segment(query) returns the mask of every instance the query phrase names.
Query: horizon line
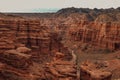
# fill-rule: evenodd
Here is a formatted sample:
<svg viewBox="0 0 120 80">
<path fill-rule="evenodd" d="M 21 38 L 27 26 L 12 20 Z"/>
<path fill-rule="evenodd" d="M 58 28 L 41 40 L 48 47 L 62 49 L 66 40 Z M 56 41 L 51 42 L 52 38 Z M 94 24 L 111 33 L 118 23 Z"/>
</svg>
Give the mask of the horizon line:
<svg viewBox="0 0 120 80">
<path fill-rule="evenodd" d="M 83 8 L 84 10 L 84 8 L 87 9 L 87 8 L 86 6 L 86 8 L 84 7 L 85 8 L 81 7 L 66 7 L 64 8 L 41 8 L 27 9 L 23 10 L 9 11 L 0 11 L 0 13 L 55 13 L 60 10 L 62 9 L 73 8 L 80 9 L 78 8 Z M 97 9 L 111 9 L 111 8 L 115 9 L 120 8 L 120 7 L 115 7 L 117 8 L 111 7 L 107 8 L 96 8 Z M 88 9 L 96 9 L 94 8 L 88 8 Z"/>
</svg>

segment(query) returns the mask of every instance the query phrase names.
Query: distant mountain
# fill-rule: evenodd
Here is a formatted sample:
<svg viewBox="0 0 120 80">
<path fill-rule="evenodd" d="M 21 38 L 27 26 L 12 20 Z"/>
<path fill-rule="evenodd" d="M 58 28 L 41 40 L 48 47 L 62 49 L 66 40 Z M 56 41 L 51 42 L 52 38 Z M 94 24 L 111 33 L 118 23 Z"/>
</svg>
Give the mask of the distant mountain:
<svg viewBox="0 0 120 80">
<path fill-rule="evenodd" d="M 104 22 L 119 21 L 120 21 L 120 7 L 116 8 L 101 9 L 93 8 L 95 9 L 84 8 L 80 8 L 68 7 L 70 8 L 65 8 L 61 9 L 55 13 L 56 18 L 57 17 L 62 16 L 62 17 L 66 17 L 66 18 L 71 16 L 73 18 L 77 16 L 77 19 L 79 15 L 80 18 L 78 19 L 82 19 L 90 21 L 96 21 L 100 22 L 100 21 Z"/>
<path fill-rule="evenodd" d="M 50 13 L 57 12 L 57 11 L 61 9 L 59 8 L 37 8 L 39 9 L 34 9 L 30 10 L 30 12 L 34 12 L 43 13 Z"/>
</svg>

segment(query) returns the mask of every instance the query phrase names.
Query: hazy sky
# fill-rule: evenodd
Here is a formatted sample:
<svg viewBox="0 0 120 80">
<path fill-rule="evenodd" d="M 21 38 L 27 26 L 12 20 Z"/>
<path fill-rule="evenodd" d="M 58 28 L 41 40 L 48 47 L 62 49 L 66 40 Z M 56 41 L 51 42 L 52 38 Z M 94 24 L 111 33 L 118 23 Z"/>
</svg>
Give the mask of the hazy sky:
<svg viewBox="0 0 120 80">
<path fill-rule="evenodd" d="M 0 0 L 0 12 L 15 12 L 19 11 L 23 12 L 25 11 L 29 11 L 33 9 L 44 8 L 59 8 L 72 7 L 76 7 L 91 8 L 96 8 L 94 7 L 101 8 L 108 8 L 113 7 L 115 8 L 120 6 L 120 0 Z"/>
</svg>

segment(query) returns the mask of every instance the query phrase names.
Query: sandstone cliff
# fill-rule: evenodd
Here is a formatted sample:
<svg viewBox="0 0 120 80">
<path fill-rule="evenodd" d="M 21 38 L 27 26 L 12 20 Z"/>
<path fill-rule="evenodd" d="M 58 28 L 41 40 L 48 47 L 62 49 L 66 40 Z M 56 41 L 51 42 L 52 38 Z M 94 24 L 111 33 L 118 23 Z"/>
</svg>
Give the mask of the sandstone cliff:
<svg viewBox="0 0 120 80">
<path fill-rule="evenodd" d="M 0 57 L 0 75 L 1 75 L 0 79 L 3 80 L 8 80 L 6 79 L 13 80 L 19 79 L 22 80 L 30 80 L 45 79 L 45 80 L 52 77 L 52 79 L 69 80 L 76 80 L 77 76 L 78 69 L 77 68 L 78 64 L 74 64 L 69 61 L 72 59 L 72 52 L 81 51 L 89 53 L 96 50 L 100 51 L 104 49 L 106 54 L 108 50 L 109 51 L 119 51 L 120 49 L 120 8 L 114 9 L 113 8 L 107 9 L 103 9 L 73 8 L 64 8 L 66 9 L 62 9 L 55 13 L 47 14 L 28 14 L 30 15 L 24 14 L 5 14 L 1 13 L 0 16 Z M 53 61 L 56 52 L 60 52 L 64 54 L 63 60 L 59 61 L 60 60 Z M 116 75 L 110 73 L 110 75 L 106 75 L 107 79 L 111 79 L 111 75 L 115 76 Z M 92 76 L 86 77 L 90 79 L 97 76 L 90 77 Z M 101 69 L 100 71 L 96 69 L 95 70 L 96 72 L 96 70 L 102 74 Z M 86 69 L 82 72 L 87 72 L 88 70 Z M 84 79 L 85 75 L 82 75 L 83 80 Z M 67 69 L 66 71 L 64 68 L 65 66 Z M 119 58 L 119 54 L 117 58 L 118 60 Z M 91 71 L 88 75 L 92 73 Z M 49 63 L 49 65 L 47 64 L 45 63 Z M 59 69 L 61 70 L 56 70 Z"/>
</svg>

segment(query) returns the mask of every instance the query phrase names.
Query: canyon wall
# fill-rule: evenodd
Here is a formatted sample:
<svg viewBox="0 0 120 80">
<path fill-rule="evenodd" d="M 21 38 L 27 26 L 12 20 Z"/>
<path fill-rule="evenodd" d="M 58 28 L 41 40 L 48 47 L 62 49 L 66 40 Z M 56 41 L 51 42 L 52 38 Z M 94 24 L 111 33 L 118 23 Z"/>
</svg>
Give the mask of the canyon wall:
<svg viewBox="0 0 120 80">
<path fill-rule="evenodd" d="M 16 14 L 0 14 L 0 68 L 0 75 L 1 75 L 0 79 L 3 80 L 8 79 L 13 80 L 17 79 L 24 80 L 32 80 L 45 79 L 53 77 L 53 79 L 68 80 L 76 80 L 78 71 L 76 67 L 79 65 L 71 63 L 70 61 L 72 57 L 71 53 L 76 51 L 79 50 L 85 51 L 89 49 L 94 50 L 98 49 L 100 50 L 104 49 L 106 50 L 115 51 L 120 50 L 120 16 L 119 11 L 120 13 L 120 8 L 114 9 L 105 9 L 107 10 L 101 9 L 85 9 L 79 8 L 81 9 L 73 8 L 68 8 L 66 9 L 62 9 L 57 12 L 53 14 L 50 14 L 46 17 L 43 13 L 40 17 L 38 14 L 38 18 L 33 16 L 36 16 L 31 14 L 27 16 L 23 15 L 19 14 L 16 17 Z M 93 72 L 89 72 L 90 71 L 86 69 L 90 67 L 88 66 L 87 66 L 83 65 L 83 67 L 81 67 L 81 79 L 92 79 L 94 80 L 94 75 L 91 77 L 90 75 L 94 72 L 93 68 Z M 54 57 L 56 52 L 60 52 L 64 54 L 64 56 L 62 60 L 54 60 Z M 111 80 L 111 74 L 112 76 L 111 72 L 110 75 L 106 75 L 107 79 Z M 32 50 L 28 52 L 24 52 L 25 49 L 30 50 Z M 18 50 L 22 49 L 20 52 Z M 67 70 L 64 69 L 65 66 Z M 100 71 L 102 75 L 104 74 Z M 95 69 L 96 70 L 99 72 L 99 70 Z M 116 61 L 114 62 L 118 62 L 120 61 Z M 101 78 L 101 74 L 100 77 L 98 78 Z M 29 16 L 31 15 L 32 17 Z M 90 66 L 91 68 L 91 63 Z"/>
<path fill-rule="evenodd" d="M 32 49 L 32 50 L 36 52 L 34 55 L 38 56 L 40 54 L 49 54 L 53 55 L 54 53 L 59 51 L 60 52 L 64 52 L 66 53 L 66 57 L 68 56 L 69 52 L 65 46 L 64 48 L 64 46 L 61 42 L 61 40 L 57 32 L 51 32 L 50 29 L 51 31 L 50 27 L 43 24 L 42 25 L 42 20 L 32 20 L 20 19 L 16 20 L 12 19 L 13 20 L 7 19 L 1 19 L 0 22 L 0 28 L 1 32 L 0 33 L 1 36 L 0 41 L 1 39 L 0 48 L 1 52 L 6 50 L 15 49 L 18 47 L 25 46 Z M 35 52 L 31 53 L 32 54 Z"/>
<path fill-rule="evenodd" d="M 70 30 L 71 39 L 74 41 L 79 41 L 83 43 L 88 43 L 90 45 L 98 47 L 104 49 L 115 50 L 119 50 L 120 48 L 120 36 L 119 38 L 120 32 L 120 26 L 119 26 L 120 24 L 117 22 L 108 22 L 104 23 L 100 22 L 93 22 L 85 21 L 81 21 L 79 25 L 78 23 L 79 29 L 78 28 L 75 30 L 74 31 Z"/>
<path fill-rule="evenodd" d="M 65 56 L 64 59 L 65 60 L 70 60 L 72 57 L 67 47 L 64 46 L 62 42 L 61 44 L 61 36 L 60 38 L 57 32 L 51 32 L 49 26 L 47 26 L 41 23 L 43 21 L 41 20 L 35 20 L 17 19 L 0 19 L 0 57 L 0 79 L 3 80 L 7 80 L 5 79 L 13 80 L 17 79 L 22 80 L 30 80 L 45 79 L 47 78 L 45 75 L 44 67 L 43 67 L 46 62 L 50 62 L 53 58 L 54 57 L 56 52 L 63 52 Z M 28 52 L 24 52 L 27 50 L 32 50 Z"/>
<path fill-rule="evenodd" d="M 51 34 L 55 33 L 59 35 L 57 36 L 62 38 L 61 41 L 71 41 L 72 44 L 73 40 L 75 42 L 81 43 L 81 45 L 85 43 L 94 47 L 103 49 L 114 50 L 119 50 L 120 48 L 120 23 L 119 14 L 120 10 L 119 8 L 115 9 L 99 9 L 75 8 L 71 7 L 73 8 L 68 8 L 62 9 L 55 13 L 45 17 L 46 14 L 40 14 L 43 15 L 42 18 L 39 13 L 38 18 L 36 17 L 37 15 L 32 14 L 28 14 L 29 16 L 28 18 L 26 14 L 9 14 L 15 16 L 15 19 L 7 18 L 4 20 L 5 18 L 1 18 L 1 27 L 5 33 L 5 31 L 7 32 L 2 26 L 8 27 L 6 28 L 9 29 L 14 30 L 8 32 L 8 34 L 11 35 L 15 36 L 13 39 L 24 44 L 28 47 L 38 47 L 36 46 L 42 47 L 42 46 L 42 42 L 44 44 L 42 41 L 47 41 L 44 43 L 47 45 L 47 43 L 46 42 L 51 43 L 49 39 L 51 39 Z M 20 16 L 18 17 L 16 17 L 16 16 Z M 10 34 L 9 33 L 9 32 L 12 33 Z M 49 41 L 46 40 L 48 39 Z M 12 48 L 12 45 L 11 46 Z"/>
</svg>

